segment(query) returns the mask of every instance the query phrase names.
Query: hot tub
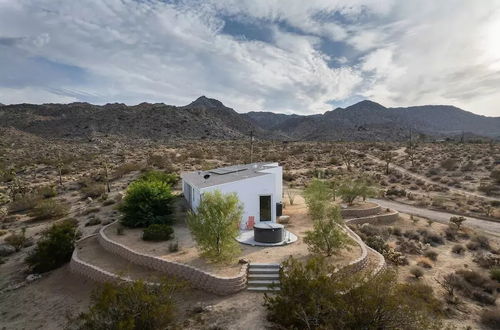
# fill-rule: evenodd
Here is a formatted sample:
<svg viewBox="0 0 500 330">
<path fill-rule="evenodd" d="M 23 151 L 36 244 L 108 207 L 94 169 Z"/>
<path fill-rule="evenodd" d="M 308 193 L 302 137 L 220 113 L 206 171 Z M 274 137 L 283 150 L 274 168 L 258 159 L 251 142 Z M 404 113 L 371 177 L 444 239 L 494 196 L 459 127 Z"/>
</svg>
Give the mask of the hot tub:
<svg viewBox="0 0 500 330">
<path fill-rule="evenodd" d="M 284 241 L 284 227 L 283 225 L 271 222 L 267 223 L 265 222 L 261 222 L 254 225 L 254 241 L 262 243 L 278 243 Z"/>
</svg>

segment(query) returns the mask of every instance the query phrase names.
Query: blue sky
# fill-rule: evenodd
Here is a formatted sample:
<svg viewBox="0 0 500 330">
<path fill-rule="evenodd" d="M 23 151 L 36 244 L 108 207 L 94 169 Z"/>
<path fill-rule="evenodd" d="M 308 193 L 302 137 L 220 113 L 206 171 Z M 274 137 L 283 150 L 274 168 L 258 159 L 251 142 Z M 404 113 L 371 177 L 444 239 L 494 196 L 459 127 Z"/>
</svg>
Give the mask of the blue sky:
<svg viewBox="0 0 500 330">
<path fill-rule="evenodd" d="M 401 106 L 431 104 L 451 104 L 479 114 L 500 116 L 500 43 L 497 35 L 500 30 L 500 0 L 469 1 L 447 0 L 436 1 L 354 0 L 185 0 L 174 1 L 137 0 L 0 0 L 0 103 L 36 103 L 81 101 L 99 104 L 114 102 L 133 104 L 144 102 L 161 102 L 182 106 L 201 95 L 216 98 L 240 112 L 261 110 L 305 114 L 320 113 L 339 106 L 346 106 L 364 99 L 370 99 L 387 106 Z"/>
</svg>

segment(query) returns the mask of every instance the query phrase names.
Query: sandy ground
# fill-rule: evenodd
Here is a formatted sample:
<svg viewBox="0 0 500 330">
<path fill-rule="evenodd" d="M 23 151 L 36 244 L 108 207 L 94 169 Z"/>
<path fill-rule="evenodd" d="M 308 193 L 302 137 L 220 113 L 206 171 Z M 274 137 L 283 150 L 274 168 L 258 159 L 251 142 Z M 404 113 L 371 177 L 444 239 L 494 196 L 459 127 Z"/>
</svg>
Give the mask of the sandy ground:
<svg viewBox="0 0 500 330">
<path fill-rule="evenodd" d="M 106 233 L 111 239 L 121 243 L 137 251 L 154 255 L 170 260 L 185 263 L 216 274 L 226 276 L 236 275 L 240 270 L 241 266 L 237 261 L 227 264 L 213 264 L 200 257 L 199 253 L 183 218 L 180 218 L 174 227 L 175 237 L 172 241 L 178 241 L 180 252 L 168 252 L 169 242 L 146 242 L 141 239 L 142 229 L 124 229 L 124 235 L 118 235 L 116 229 L 117 224 L 108 227 Z M 306 231 L 312 229 L 312 221 L 308 215 L 306 206 L 302 197 L 297 196 L 294 205 L 287 205 L 283 213 L 290 216 L 290 223 L 286 225 L 286 229 L 298 236 L 297 242 L 286 246 L 272 247 L 256 247 L 240 244 L 241 252 L 237 258 L 246 258 L 252 262 L 269 263 L 279 263 L 292 256 L 297 259 L 304 260 L 310 256 L 307 246 L 303 241 L 303 237 Z M 331 262 L 340 268 L 361 254 L 360 246 L 354 245 L 347 249 L 341 250 L 338 255 L 331 257 Z"/>
<path fill-rule="evenodd" d="M 464 268 L 478 271 L 484 274 L 488 271 L 479 267 L 473 260 L 473 252 L 467 250 L 463 254 L 459 255 L 451 252 L 452 245 L 459 244 L 465 245 L 469 240 L 459 238 L 457 242 L 451 242 L 446 240 L 444 245 L 428 248 L 438 253 L 437 260 L 432 263 L 433 267 L 429 269 L 423 268 L 424 272 L 424 276 L 419 281 L 431 286 L 437 295 L 441 297 L 445 293 L 435 279 L 441 280 L 444 275 L 451 273 Z M 469 326 L 473 329 L 477 329 L 479 322 L 479 316 L 482 309 L 478 304 L 467 298 L 463 298 L 464 303 L 456 313 L 453 319 L 446 319 L 445 322 L 459 329 L 464 329 Z M 410 229 L 416 230 L 421 228 L 440 233 L 448 226 L 440 223 L 434 223 L 429 227 L 426 219 L 414 217 L 419 221 L 415 224 L 411 221 L 409 215 L 401 214 L 399 220 L 390 225 L 393 227 L 399 227 L 404 231 Z M 417 264 L 420 255 L 416 255 L 406 254 L 410 265 L 397 267 L 399 280 L 402 282 L 413 282 L 417 280 L 409 272 L 411 268 Z M 471 235 L 474 230 L 469 228 L 465 228 Z M 394 235 L 388 242 L 395 242 Z"/>
</svg>

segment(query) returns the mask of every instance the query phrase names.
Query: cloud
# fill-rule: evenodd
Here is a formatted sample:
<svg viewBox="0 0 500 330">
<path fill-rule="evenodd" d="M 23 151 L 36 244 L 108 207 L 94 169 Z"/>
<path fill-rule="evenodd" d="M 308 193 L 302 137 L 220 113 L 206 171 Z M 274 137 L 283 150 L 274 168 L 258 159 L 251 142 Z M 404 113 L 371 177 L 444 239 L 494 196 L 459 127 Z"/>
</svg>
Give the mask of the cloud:
<svg viewBox="0 0 500 330">
<path fill-rule="evenodd" d="M 397 2 L 389 0 L 291 0 L 286 2 L 275 0 L 181 0 L 177 1 L 89 0 L 84 1 L 42 0 L 0 1 L 0 102 L 60 102 L 77 100 L 98 103 L 112 102 L 139 103 L 144 101 L 183 105 L 202 94 L 217 98 L 239 111 L 262 110 L 314 113 L 331 109 L 331 104 L 366 97 L 390 106 L 437 103 L 450 103 L 481 113 L 498 114 L 494 102 L 499 92 L 500 48 L 496 40 L 500 20 L 498 4 L 477 6 L 470 2 L 456 6 L 454 1 Z M 224 27 L 232 21 L 230 30 Z"/>
</svg>

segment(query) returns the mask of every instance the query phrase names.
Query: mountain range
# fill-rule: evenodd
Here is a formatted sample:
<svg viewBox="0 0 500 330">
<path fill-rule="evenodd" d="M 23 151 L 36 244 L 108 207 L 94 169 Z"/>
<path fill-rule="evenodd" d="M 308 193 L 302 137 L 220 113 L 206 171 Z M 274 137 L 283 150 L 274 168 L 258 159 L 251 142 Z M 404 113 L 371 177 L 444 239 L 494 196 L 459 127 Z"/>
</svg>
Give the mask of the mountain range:
<svg viewBox="0 0 500 330">
<path fill-rule="evenodd" d="M 143 103 L 132 106 L 116 103 L 99 106 L 87 103 L 49 104 L 36 105 L 30 104 L 0 105 L 0 127 L 10 127 L 29 133 L 48 138 L 91 138 L 95 136 L 118 136 L 159 140 L 180 139 L 239 139 L 248 137 L 251 130 L 257 138 L 282 140 L 357 141 L 406 140 L 410 133 L 428 135 L 438 138 L 461 135 L 500 138 L 500 117 L 487 117 L 471 113 L 453 106 L 440 105 L 388 108 L 367 99 L 345 108 L 337 108 L 322 114 L 308 115 L 284 114 L 260 111 L 240 114 L 217 100 L 201 96 L 190 104 L 180 107 L 156 103 Z"/>
</svg>

